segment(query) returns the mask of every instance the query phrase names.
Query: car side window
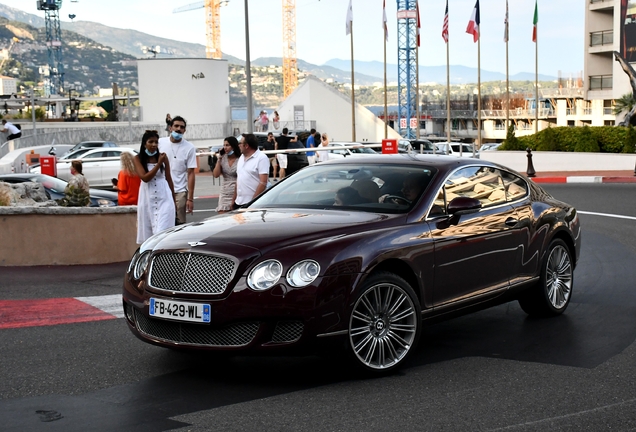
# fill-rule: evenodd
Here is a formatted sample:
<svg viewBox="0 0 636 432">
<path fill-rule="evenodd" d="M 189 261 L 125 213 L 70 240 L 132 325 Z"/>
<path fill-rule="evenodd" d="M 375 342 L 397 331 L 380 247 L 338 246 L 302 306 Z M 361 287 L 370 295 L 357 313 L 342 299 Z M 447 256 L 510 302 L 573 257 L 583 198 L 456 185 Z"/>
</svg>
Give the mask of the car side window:
<svg viewBox="0 0 636 432">
<path fill-rule="evenodd" d="M 456 197 L 466 197 L 478 199 L 484 208 L 501 204 L 506 202 L 506 193 L 502 176 L 500 170 L 491 167 L 481 166 L 474 166 L 460 169 L 454 173 L 448 178 L 444 187 L 445 202 L 446 204 Z"/>
<path fill-rule="evenodd" d="M 528 186 L 526 182 L 520 177 L 511 173 L 505 171 L 501 171 L 502 178 L 506 192 L 506 197 L 507 201 L 514 201 L 526 197 L 528 194 Z"/>
</svg>

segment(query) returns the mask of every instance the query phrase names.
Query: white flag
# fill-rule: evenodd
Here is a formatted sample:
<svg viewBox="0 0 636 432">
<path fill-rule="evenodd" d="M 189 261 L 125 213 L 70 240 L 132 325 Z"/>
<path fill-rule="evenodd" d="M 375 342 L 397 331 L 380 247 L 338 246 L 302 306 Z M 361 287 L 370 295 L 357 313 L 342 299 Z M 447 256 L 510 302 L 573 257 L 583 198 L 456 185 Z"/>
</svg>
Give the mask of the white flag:
<svg viewBox="0 0 636 432">
<path fill-rule="evenodd" d="M 351 34 L 352 28 L 353 15 L 352 8 L 352 0 L 350 0 L 347 12 L 346 21 L 346 35 L 347 35 Z"/>
<path fill-rule="evenodd" d="M 383 2 L 383 28 L 385 36 L 385 40 L 388 41 L 389 39 L 387 22 L 387 18 L 385 4 L 385 0 Z"/>
</svg>

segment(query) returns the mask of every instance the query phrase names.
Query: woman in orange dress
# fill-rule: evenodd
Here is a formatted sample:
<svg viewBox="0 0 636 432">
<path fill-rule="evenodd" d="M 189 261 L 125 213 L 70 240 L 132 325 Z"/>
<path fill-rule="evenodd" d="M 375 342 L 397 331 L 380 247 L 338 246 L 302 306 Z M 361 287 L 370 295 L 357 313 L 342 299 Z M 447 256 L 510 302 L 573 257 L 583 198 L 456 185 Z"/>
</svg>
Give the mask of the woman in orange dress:
<svg viewBox="0 0 636 432">
<path fill-rule="evenodd" d="M 135 169 L 134 161 L 134 157 L 133 153 L 123 152 L 121 156 L 121 170 L 118 175 L 118 179 L 113 181 L 114 185 L 114 189 L 118 191 L 118 205 L 137 205 L 141 180 Z"/>
</svg>

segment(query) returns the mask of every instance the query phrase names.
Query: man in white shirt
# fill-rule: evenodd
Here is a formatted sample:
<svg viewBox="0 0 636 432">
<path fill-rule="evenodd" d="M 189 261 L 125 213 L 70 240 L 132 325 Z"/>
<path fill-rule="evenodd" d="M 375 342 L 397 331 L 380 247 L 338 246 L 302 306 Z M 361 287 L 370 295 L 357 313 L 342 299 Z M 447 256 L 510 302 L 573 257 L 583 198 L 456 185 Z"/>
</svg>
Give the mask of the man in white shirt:
<svg viewBox="0 0 636 432">
<path fill-rule="evenodd" d="M 170 137 L 159 138 L 159 152 L 164 153 L 169 157 L 170 163 L 170 169 L 175 191 L 176 223 L 177 225 L 186 223 L 186 213 L 192 214 L 194 206 L 193 204 L 195 183 L 195 168 L 197 167 L 196 156 L 196 149 L 193 144 L 182 138 L 186 130 L 186 121 L 181 116 L 177 116 L 172 119 Z"/>
<path fill-rule="evenodd" d="M 0 131 L 0 132 L 4 133 L 8 133 L 7 140 L 8 141 L 21 137 L 21 130 L 11 123 L 3 119 L 2 122 L 3 127 Z"/>
<path fill-rule="evenodd" d="M 266 189 L 269 172 L 269 158 L 257 148 L 259 143 L 255 135 L 251 134 L 243 134 L 239 146 L 242 153 L 238 161 L 237 170 L 237 192 L 235 202 L 235 208 L 251 201 Z"/>
</svg>

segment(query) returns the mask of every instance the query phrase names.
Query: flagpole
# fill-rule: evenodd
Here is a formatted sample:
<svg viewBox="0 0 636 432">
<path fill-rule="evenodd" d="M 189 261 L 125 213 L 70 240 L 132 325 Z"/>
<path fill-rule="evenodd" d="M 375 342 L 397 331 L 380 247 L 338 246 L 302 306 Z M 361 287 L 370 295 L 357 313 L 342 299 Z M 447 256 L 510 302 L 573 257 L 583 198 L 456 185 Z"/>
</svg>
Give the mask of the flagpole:
<svg viewBox="0 0 636 432">
<path fill-rule="evenodd" d="M 416 124 L 416 137 L 419 141 L 420 137 L 420 108 L 419 85 L 419 46 L 420 45 L 416 44 L 416 115 L 417 119 Z"/>
<path fill-rule="evenodd" d="M 478 145 L 481 146 L 481 85 L 480 50 L 480 44 L 481 38 L 479 34 L 478 39 L 478 96 L 478 128 L 477 126 L 478 134 Z M 473 144 L 473 158 L 475 155 L 476 148 Z"/>
<path fill-rule="evenodd" d="M 450 77 L 449 54 L 449 40 L 446 44 L 446 55 L 447 89 L 447 140 L 449 144 L 447 147 L 447 152 L 450 147 L 451 137 L 451 112 L 450 95 L 451 97 L 450 90 Z"/>
<path fill-rule="evenodd" d="M 537 27 L 537 35 L 535 43 L 535 95 L 536 99 L 535 108 L 535 134 L 537 134 L 539 129 L 539 99 L 538 76 L 538 23 L 534 25 Z"/>
<path fill-rule="evenodd" d="M 509 72 L 509 23 L 508 4 L 508 0 L 506 0 L 506 27 L 505 31 L 506 35 L 506 93 L 506 126 L 505 124 L 506 137 L 510 122 L 510 95 Z"/>
<path fill-rule="evenodd" d="M 355 89 L 354 80 L 354 61 L 353 38 L 353 21 L 350 22 L 351 29 L 350 36 L 351 58 L 351 97 L 352 119 L 352 141 L 355 142 L 356 140 L 355 115 L 355 92 L 354 87 Z"/>
<path fill-rule="evenodd" d="M 388 127 L 387 94 L 387 56 L 386 51 L 386 34 L 384 40 L 384 123 L 385 139 L 388 139 Z"/>
</svg>

